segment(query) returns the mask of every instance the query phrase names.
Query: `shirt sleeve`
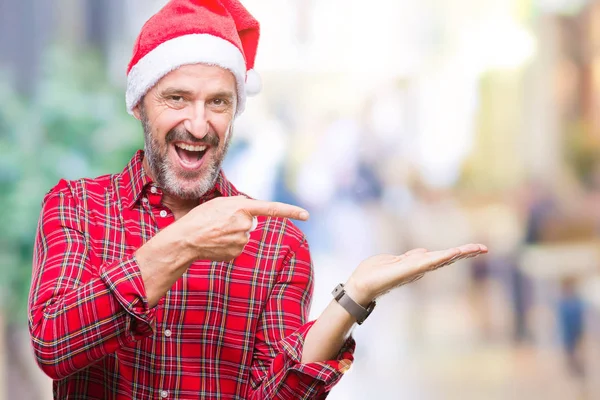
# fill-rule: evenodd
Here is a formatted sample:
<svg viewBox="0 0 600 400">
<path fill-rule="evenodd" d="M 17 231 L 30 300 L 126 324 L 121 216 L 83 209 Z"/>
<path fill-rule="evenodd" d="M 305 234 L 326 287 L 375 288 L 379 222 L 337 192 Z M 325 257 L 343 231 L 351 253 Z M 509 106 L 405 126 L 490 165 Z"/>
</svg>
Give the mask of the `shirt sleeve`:
<svg viewBox="0 0 600 400">
<path fill-rule="evenodd" d="M 251 388 L 247 398 L 252 400 L 265 399 L 325 399 L 330 391 L 352 364 L 355 341 L 351 336 L 343 346 L 336 359 L 322 362 L 301 363 L 304 340 L 314 321 L 306 323 L 313 291 L 313 269 L 307 242 L 304 240 L 287 259 L 261 317 L 256 334 L 253 363 L 251 370 Z"/>
<path fill-rule="evenodd" d="M 44 372 L 53 379 L 62 379 L 88 366 L 119 349 L 153 333 L 154 309 L 149 308 L 139 267 L 134 255 L 102 265 L 92 265 L 89 261 L 89 245 L 82 227 L 76 203 L 66 182 L 62 180 L 44 199 L 34 247 L 32 281 L 29 299 L 29 326 L 33 349 L 38 363 Z"/>
</svg>

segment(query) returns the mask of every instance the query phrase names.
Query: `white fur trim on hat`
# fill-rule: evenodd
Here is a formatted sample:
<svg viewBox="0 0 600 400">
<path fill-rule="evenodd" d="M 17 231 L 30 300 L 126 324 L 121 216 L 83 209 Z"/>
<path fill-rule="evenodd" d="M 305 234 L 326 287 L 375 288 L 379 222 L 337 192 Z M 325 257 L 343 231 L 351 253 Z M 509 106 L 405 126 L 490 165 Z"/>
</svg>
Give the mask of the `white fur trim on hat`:
<svg viewBox="0 0 600 400">
<path fill-rule="evenodd" d="M 262 88 L 262 83 L 260 75 L 253 69 L 247 70 L 246 83 L 246 94 L 249 96 L 254 96 L 261 92 Z"/>
<path fill-rule="evenodd" d="M 227 40 L 208 34 L 190 34 L 171 39 L 159 45 L 139 60 L 137 64 L 131 68 L 127 78 L 126 102 L 127 110 L 132 115 L 133 110 L 143 96 L 165 75 L 183 65 L 202 63 L 222 67 L 232 72 L 236 80 L 238 98 L 237 115 L 245 109 L 246 95 L 245 81 L 246 75 L 246 66 L 244 58 L 239 49 Z"/>
</svg>

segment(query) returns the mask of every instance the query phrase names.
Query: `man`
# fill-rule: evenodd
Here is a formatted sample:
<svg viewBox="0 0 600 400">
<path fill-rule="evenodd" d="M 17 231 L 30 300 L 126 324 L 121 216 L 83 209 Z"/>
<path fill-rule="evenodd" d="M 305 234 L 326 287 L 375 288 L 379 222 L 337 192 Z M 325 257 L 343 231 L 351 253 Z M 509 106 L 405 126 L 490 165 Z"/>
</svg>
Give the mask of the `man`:
<svg viewBox="0 0 600 400">
<path fill-rule="evenodd" d="M 402 256 L 380 255 L 365 261 L 356 270 L 317 320 L 306 323 L 313 287 L 313 272 L 306 238 L 287 218 L 306 220 L 309 213 L 295 206 L 249 199 L 235 189 L 219 169 L 231 140 L 233 120 L 243 111 L 250 84 L 259 33 L 258 23 L 237 0 L 173 0 L 145 24 L 135 45 L 127 82 L 127 108 L 144 125 L 145 151 L 137 153 L 121 173 L 97 178 L 59 182 L 44 199 L 36 242 L 29 314 L 32 343 L 39 366 L 53 379 L 55 399 L 295 399 L 324 398 L 351 363 L 354 344 L 349 332 L 357 321 L 361 323 L 373 308 L 375 298 L 440 266 L 487 251 L 483 245 L 470 245 L 433 253 L 419 248 Z"/>
</svg>

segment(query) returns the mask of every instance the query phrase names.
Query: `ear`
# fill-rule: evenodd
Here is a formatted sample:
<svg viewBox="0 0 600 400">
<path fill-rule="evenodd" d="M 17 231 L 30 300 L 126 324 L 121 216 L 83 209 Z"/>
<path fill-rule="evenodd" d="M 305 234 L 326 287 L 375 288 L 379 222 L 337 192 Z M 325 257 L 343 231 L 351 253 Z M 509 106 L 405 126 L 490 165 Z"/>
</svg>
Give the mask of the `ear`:
<svg viewBox="0 0 600 400">
<path fill-rule="evenodd" d="M 139 102 L 133 109 L 132 111 L 135 118 L 141 121 L 140 107 Z"/>
</svg>

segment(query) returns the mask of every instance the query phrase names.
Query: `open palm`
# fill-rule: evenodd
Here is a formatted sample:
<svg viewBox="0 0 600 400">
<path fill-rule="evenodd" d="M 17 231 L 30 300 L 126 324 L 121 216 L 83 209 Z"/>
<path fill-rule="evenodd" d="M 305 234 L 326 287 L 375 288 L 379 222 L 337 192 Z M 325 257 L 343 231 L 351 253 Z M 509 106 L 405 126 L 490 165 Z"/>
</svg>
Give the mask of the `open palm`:
<svg viewBox="0 0 600 400">
<path fill-rule="evenodd" d="M 474 257 L 488 252 L 487 246 L 479 244 L 468 244 L 457 247 L 438 251 L 431 251 L 421 248 L 415 249 L 400 255 L 394 255 L 384 254 L 371 257 L 362 262 L 352 274 L 346 285 L 348 293 L 359 303 L 364 305 L 395 288 L 416 281 L 429 272 L 451 264 L 459 260 Z"/>
</svg>

